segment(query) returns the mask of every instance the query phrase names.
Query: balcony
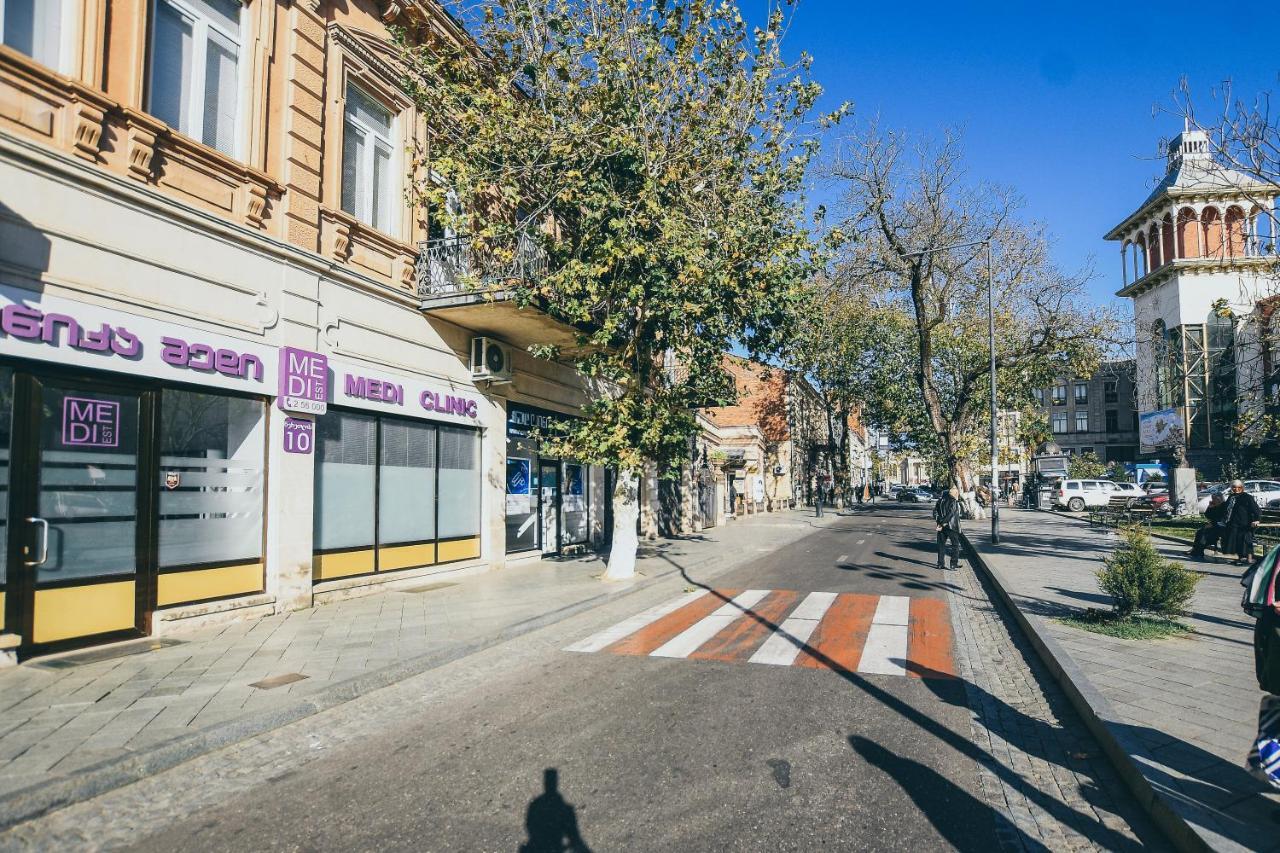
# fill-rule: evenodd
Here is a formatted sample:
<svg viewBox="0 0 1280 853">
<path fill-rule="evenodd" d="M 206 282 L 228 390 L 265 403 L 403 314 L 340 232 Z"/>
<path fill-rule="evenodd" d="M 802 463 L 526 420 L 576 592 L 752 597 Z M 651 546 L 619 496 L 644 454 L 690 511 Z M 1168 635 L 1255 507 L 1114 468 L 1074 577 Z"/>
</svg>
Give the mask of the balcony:
<svg viewBox="0 0 1280 853">
<path fill-rule="evenodd" d="M 522 349 L 532 344 L 549 344 L 569 349 L 577 343 L 577 328 L 555 318 L 543 307 L 536 305 L 519 306 L 515 299 L 516 287 L 536 282 L 548 274 L 549 264 L 546 252 L 531 234 L 523 233 L 496 241 L 486 241 L 482 247 L 468 235 L 421 241 L 415 267 L 418 293 L 424 313 L 462 327 L 476 334 L 496 337 Z"/>
</svg>

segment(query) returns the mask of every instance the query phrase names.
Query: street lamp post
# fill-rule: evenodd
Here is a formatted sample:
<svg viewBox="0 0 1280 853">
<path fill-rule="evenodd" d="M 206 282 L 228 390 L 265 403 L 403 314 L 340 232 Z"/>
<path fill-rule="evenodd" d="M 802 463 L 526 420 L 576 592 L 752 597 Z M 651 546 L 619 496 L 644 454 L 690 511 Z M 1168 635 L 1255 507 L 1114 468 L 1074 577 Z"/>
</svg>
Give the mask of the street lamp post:
<svg viewBox="0 0 1280 853">
<path fill-rule="evenodd" d="M 957 249 L 984 245 L 986 252 L 986 270 L 989 317 L 990 409 L 991 423 L 990 427 L 991 504 L 991 542 L 998 545 L 1000 541 L 999 506 L 997 498 L 999 485 L 997 423 L 998 408 L 997 397 L 994 305 L 994 294 L 992 268 L 992 241 L 990 239 L 955 244 L 912 253 L 904 253 L 903 257 L 917 257 Z"/>
</svg>

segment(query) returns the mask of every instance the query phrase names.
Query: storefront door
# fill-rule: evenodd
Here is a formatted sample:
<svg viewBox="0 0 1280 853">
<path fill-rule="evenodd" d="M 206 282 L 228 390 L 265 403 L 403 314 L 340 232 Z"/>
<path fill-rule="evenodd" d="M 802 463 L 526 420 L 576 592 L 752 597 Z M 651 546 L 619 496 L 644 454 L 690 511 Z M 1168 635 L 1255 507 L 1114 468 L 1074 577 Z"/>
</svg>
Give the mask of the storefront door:
<svg viewBox="0 0 1280 853">
<path fill-rule="evenodd" d="M 542 554 L 556 554 L 559 550 L 559 513 L 560 509 L 559 492 L 559 465 L 557 461 L 540 460 L 539 467 L 540 509 L 540 520 L 542 536 Z"/>
<path fill-rule="evenodd" d="M 49 649 L 141 633 L 147 586 L 139 576 L 139 556 L 149 553 L 146 525 L 137 521 L 150 516 L 140 504 L 143 492 L 139 460 L 148 458 L 149 448 L 140 448 L 141 424 L 149 415 L 149 401 L 137 391 L 95 380 L 91 382 L 17 375 L 3 368 L 5 421 L 13 425 L 3 444 L 10 448 L 7 565 L 7 631 L 21 633 L 24 648 Z"/>
</svg>

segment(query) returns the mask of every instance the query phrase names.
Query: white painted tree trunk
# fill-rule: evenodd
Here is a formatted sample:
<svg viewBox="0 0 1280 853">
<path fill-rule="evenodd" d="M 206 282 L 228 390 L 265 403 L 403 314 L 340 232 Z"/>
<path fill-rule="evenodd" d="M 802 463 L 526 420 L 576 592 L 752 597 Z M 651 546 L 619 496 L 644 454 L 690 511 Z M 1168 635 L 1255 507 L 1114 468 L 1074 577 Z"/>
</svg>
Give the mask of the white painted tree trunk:
<svg viewBox="0 0 1280 853">
<path fill-rule="evenodd" d="M 638 544 L 637 525 L 639 512 L 637 472 L 623 471 L 618 475 L 612 499 L 613 503 L 614 526 L 609 563 L 604 576 L 604 580 L 622 580 L 634 577 Z"/>
</svg>

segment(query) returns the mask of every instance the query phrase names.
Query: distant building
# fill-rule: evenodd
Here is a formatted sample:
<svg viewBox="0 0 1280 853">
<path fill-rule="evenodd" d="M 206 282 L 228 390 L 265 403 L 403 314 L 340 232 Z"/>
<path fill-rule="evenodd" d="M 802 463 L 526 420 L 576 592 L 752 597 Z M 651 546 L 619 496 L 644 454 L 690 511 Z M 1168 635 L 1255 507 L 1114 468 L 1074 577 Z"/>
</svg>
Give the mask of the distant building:
<svg viewBox="0 0 1280 853">
<path fill-rule="evenodd" d="M 1133 359 L 1105 363 L 1089 378 L 1061 378 L 1048 387 L 1033 389 L 1036 402 L 1049 424 L 1054 440 L 1065 453 L 1072 455 L 1092 452 L 1104 462 L 1133 462 L 1137 457 L 1138 444 L 1135 387 L 1135 365 Z"/>
</svg>

